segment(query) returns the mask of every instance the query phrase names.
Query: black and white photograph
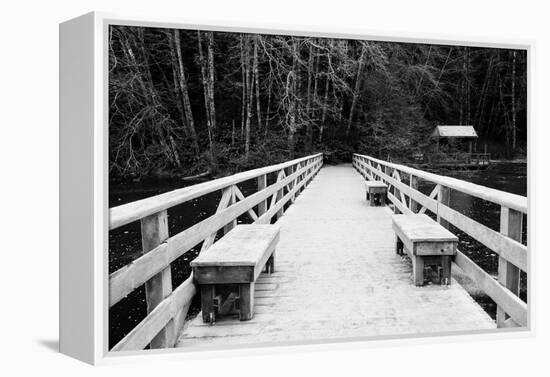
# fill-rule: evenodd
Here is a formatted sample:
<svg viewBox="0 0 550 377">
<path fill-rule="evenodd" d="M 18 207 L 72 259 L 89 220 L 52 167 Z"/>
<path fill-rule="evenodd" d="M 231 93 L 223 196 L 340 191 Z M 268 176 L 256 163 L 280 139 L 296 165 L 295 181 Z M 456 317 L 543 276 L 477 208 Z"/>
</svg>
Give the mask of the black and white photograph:
<svg viewBox="0 0 550 377">
<path fill-rule="evenodd" d="M 529 329 L 530 271 L 528 241 L 527 155 L 528 127 L 528 49 L 485 44 L 443 44 L 335 37 L 311 33 L 262 33 L 150 27 L 112 23 L 107 30 L 108 83 L 108 352 L 178 348 L 183 351 L 266 345 L 283 345 L 517 331 Z"/>
<path fill-rule="evenodd" d="M 539 376 L 547 369 L 550 340 L 550 254 L 545 248 L 550 209 L 549 140 L 550 24 L 544 3 L 498 0 L 418 1 L 294 0 L 79 0 L 2 2 L 2 147 L 2 302 L 0 375 L 40 376 L 50 371 L 61 377 L 190 377 L 194 376 L 319 377 L 391 376 L 500 377 Z"/>
</svg>

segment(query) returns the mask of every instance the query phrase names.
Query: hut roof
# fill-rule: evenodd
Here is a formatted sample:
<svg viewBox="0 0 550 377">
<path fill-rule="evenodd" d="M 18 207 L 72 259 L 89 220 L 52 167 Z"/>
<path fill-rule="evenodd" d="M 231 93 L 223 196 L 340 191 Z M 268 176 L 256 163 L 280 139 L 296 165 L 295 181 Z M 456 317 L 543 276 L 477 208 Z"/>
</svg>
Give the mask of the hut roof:
<svg viewBox="0 0 550 377">
<path fill-rule="evenodd" d="M 478 136 L 473 126 L 467 125 L 438 125 L 432 133 L 432 137 L 441 138 L 477 138 Z"/>
</svg>

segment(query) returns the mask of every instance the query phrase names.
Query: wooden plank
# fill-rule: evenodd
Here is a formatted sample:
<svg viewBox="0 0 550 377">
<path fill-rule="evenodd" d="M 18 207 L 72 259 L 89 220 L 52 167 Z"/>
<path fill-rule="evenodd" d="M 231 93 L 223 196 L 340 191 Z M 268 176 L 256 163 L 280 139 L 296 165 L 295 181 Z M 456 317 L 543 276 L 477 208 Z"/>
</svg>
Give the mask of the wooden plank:
<svg viewBox="0 0 550 377">
<path fill-rule="evenodd" d="M 380 181 L 365 181 L 365 186 L 367 189 L 376 188 L 387 189 L 387 185 L 384 183 Z"/>
<path fill-rule="evenodd" d="M 442 185 L 439 185 L 438 202 L 438 206 L 436 210 L 437 220 L 437 222 L 441 224 L 444 228 L 449 228 L 449 223 L 441 217 L 439 210 L 439 207 L 442 205 L 449 207 L 450 207 L 450 199 L 451 191 L 449 188 Z"/>
<path fill-rule="evenodd" d="M 254 270 L 255 266 L 245 265 L 247 266 L 230 265 L 232 266 L 205 266 L 193 267 L 194 283 L 201 285 L 223 284 L 225 283 L 229 284 L 246 283 L 253 282 L 254 280 L 255 271 Z"/>
<path fill-rule="evenodd" d="M 506 312 L 516 322 L 522 326 L 527 326 L 527 304 L 493 278 L 461 252 L 457 251 L 455 258 L 455 262 L 478 286 L 482 290 Z"/>
<path fill-rule="evenodd" d="M 283 185 L 276 195 L 276 201 L 278 201 L 282 199 L 284 195 L 284 188 L 288 185 Z M 283 215 L 284 211 L 284 206 L 281 206 L 279 210 L 276 214 L 276 219 L 280 218 Z M 287 176 L 286 175 L 284 169 L 280 171 L 279 176 L 277 180 L 280 180 Z M 302 176 L 306 174 L 309 170 L 309 167 L 306 163 L 306 166 L 302 173 Z M 307 181 L 304 183 L 307 184 Z M 272 204 L 273 206 L 273 201 Z"/>
<path fill-rule="evenodd" d="M 440 185 L 436 185 L 434 189 L 432 191 L 429 196 L 430 199 L 435 199 L 439 192 L 439 189 Z M 427 207 L 423 206 L 422 207 L 418 212 L 418 214 L 424 214 L 427 209 Z M 411 197 L 412 202 L 416 203 L 416 201 L 414 201 Z"/>
<path fill-rule="evenodd" d="M 237 219 L 236 217 L 223 226 L 223 233 L 224 235 L 230 232 L 237 224 Z M 228 207 L 236 203 L 236 186 L 234 185 L 228 188 L 230 191 L 230 199 L 227 207 Z"/>
<path fill-rule="evenodd" d="M 419 256 L 410 255 L 413 266 L 413 280 L 415 285 L 418 286 L 422 286 L 424 283 L 424 268 L 425 266 L 424 262 L 424 258 Z"/>
<path fill-rule="evenodd" d="M 232 189 L 233 191 L 233 186 L 229 186 L 231 187 L 225 188 L 222 192 L 222 196 L 218 205 L 216 212 L 216 214 L 220 213 L 223 210 L 228 207 L 231 203 L 232 198 L 233 194 Z M 206 250 L 213 244 L 217 235 L 217 229 L 209 236 L 204 240 L 200 253 L 204 252 Z"/>
<path fill-rule="evenodd" d="M 404 204 L 392 194 L 389 191 L 387 194 L 389 200 L 398 208 L 401 213 L 406 214 L 412 214 L 412 213 L 405 204 Z"/>
<path fill-rule="evenodd" d="M 251 195 L 244 200 L 237 203 L 173 236 L 165 243 L 111 274 L 109 278 L 109 303 L 111 307 L 146 281 L 214 232 L 220 229 L 231 220 L 236 218 L 261 201 L 266 199 L 302 172 L 298 170 L 292 175 L 270 186 L 264 190 Z M 271 219 L 274 213 L 271 209 L 258 219 L 255 223 L 264 223 L 267 218 Z M 277 210 L 279 205 L 283 205 L 287 199 L 288 193 L 284 198 L 273 207 Z M 302 186 L 305 182 L 301 182 L 291 192 Z"/>
<path fill-rule="evenodd" d="M 239 318 L 241 321 L 250 320 L 254 315 L 254 294 L 255 282 L 239 284 Z"/>
<path fill-rule="evenodd" d="M 254 282 L 263 270 L 269 260 L 273 255 L 279 239 L 279 235 L 268 244 L 260 244 L 255 253 L 248 256 L 250 259 L 243 262 L 239 259 L 235 260 L 225 260 L 223 252 L 227 250 L 216 251 L 217 259 L 213 261 L 207 261 L 203 260 L 196 263 L 192 263 L 194 279 L 196 284 L 228 284 L 247 283 Z M 246 241 L 241 241 L 240 246 L 244 246 L 250 249 L 252 245 L 246 245 Z M 213 250 L 206 253 L 211 255 Z"/>
<path fill-rule="evenodd" d="M 279 164 L 247 171 L 230 176 L 179 189 L 173 191 L 112 208 L 109 211 L 109 230 L 111 230 L 174 206 L 199 197 L 248 180 L 283 169 L 309 159 L 322 159 L 322 153 L 305 157 Z"/>
<path fill-rule="evenodd" d="M 519 242 L 522 240 L 523 215 L 522 213 L 505 207 L 501 207 L 500 230 L 501 233 Z M 517 296 L 519 296 L 520 290 L 520 269 L 501 256 L 499 256 L 498 273 L 498 278 L 499 282 Z M 505 311 L 499 306 L 497 306 L 497 326 L 504 327 L 508 317 Z"/>
<path fill-rule="evenodd" d="M 258 192 L 262 191 L 263 190 L 267 187 L 267 175 L 263 174 L 265 175 L 262 175 L 257 178 Z M 266 212 L 267 206 L 267 201 L 263 200 L 265 201 L 261 201 L 258 205 L 258 215 L 260 216 Z"/>
<path fill-rule="evenodd" d="M 191 276 L 180 285 L 150 313 L 127 335 L 110 350 L 113 351 L 140 350 L 145 348 L 152 340 L 166 325 L 171 320 L 178 315 L 185 317 L 192 299 L 196 292 L 195 286 L 193 283 L 193 277 Z"/>
<path fill-rule="evenodd" d="M 146 217 L 141 220 L 142 246 L 144 254 L 154 249 L 168 238 L 168 218 L 167 211 L 165 210 L 156 214 Z M 145 292 L 147 309 L 147 313 L 151 313 L 157 305 L 158 305 L 172 292 L 171 269 L 169 265 L 145 282 Z M 157 336 L 151 340 L 150 348 L 165 348 L 170 346 L 175 340 L 175 331 L 173 321 L 169 321 L 164 328 L 159 331 Z"/>
<path fill-rule="evenodd" d="M 408 205 L 404 193 L 400 190 L 398 190 L 399 197 L 402 203 L 406 206 Z M 401 176 L 397 170 L 394 170 L 393 176 L 397 181 L 402 182 Z"/>
<path fill-rule="evenodd" d="M 414 247 L 413 254 L 421 256 L 451 256 L 456 255 L 456 251 L 457 241 L 442 241 L 426 242 L 415 242 Z"/>
<path fill-rule="evenodd" d="M 270 208 L 272 208 L 278 200 L 279 199 L 278 196 L 279 190 L 276 190 L 278 191 L 274 192 L 271 198 L 270 204 Z M 280 182 L 282 178 L 281 179 L 283 173 L 285 172 L 281 171 L 277 173 L 276 183 Z M 300 171 L 306 170 L 305 169 L 305 168 L 300 169 Z M 299 174 L 296 176 L 298 177 L 301 175 Z M 281 187 L 283 187 L 282 185 Z"/>
<path fill-rule="evenodd" d="M 410 214 L 412 215 L 393 215 L 392 218 L 393 227 L 399 227 L 407 238 L 415 242 L 430 241 L 448 241 L 457 242 L 458 238 L 452 233 L 446 229 L 426 215 Z"/>
<path fill-rule="evenodd" d="M 207 251 L 201 254 L 190 263 L 191 267 L 210 266 L 256 266 L 258 262 L 266 252 L 268 250 L 273 247 L 273 244 L 278 242 L 280 231 L 279 226 L 275 225 L 257 224 L 252 224 L 248 225 L 237 225 L 232 231 L 217 242 Z"/>
<path fill-rule="evenodd" d="M 418 191 L 418 178 L 415 176 L 411 174 L 409 180 L 409 186 L 414 190 Z M 413 200 L 409 196 L 409 208 L 413 213 L 417 213 L 419 212 L 419 208 L 418 203 Z"/>
<path fill-rule="evenodd" d="M 512 319 L 513 318 L 508 318 L 500 325 L 498 326 L 501 328 L 512 328 L 519 327 L 521 326 Z"/>
<path fill-rule="evenodd" d="M 370 161 L 375 162 L 389 168 L 393 168 L 408 174 L 414 175 L 418 177 L 470 195 L 476 197 L 516 210 L 527 215 L 527 199 L 526 197 L 498 190 L 475 184 L 454 178 L 439 175 L 412 168 L 406 166 L 388 162 L 367 156 L 361 155 Z"/>
<path fill-rule="evenodd" d="M 246 198 L 245 197 L 237 186 L 233 186 L 234 188 L 234 193 L 236 197 L 240 200 L 244 200 Z M 252 208 L 247 211 L 248 214 L 251 218 L 254 221 L 258 219 L 258 217 L 257 215 Z M 262 202 L 259 202 L 261 203 L 257 205 L 260 205 Z M 264 204 L 266 202 L 264 201 L 263 201 Z"/>
</svg>

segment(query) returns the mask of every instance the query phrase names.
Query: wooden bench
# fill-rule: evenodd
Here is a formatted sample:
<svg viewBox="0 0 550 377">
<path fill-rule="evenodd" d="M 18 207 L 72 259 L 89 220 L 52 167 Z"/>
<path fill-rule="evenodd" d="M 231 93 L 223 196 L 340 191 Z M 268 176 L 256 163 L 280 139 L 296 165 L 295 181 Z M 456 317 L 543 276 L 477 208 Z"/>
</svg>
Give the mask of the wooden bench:
<svg viewBox="0 0 550 377">
<path fill-rule="evenodd" d="M 387 185 L 381 181 L 365 181 L 366 195 L 366 200 L 369 206 L 385 206 L 386 204 L 387 189 Z"/>
<path fill-rule="evenodd" d="M 193 270 L 195 284 L 199 285 L 201 296 L 202 317 L 204 322 L 213 323 L 222 306 L 222 293 L 235 284 L 239 288 L 235 300 L 238 306 L 240 320 L 249 320 L 253 317 L 254 309 L 254 290 L 255 282 L 265 265 L 267 272 L 274 273 L 275 250 L 279 239 L 279 227 L 275 225 L 238 225 L 194 260 L 190 264 Z"/>
<path fill-rule="evenodd" d="M 451 260 L 452 256 L 456 255 L 457 237 L 438 223 L 433 220 L 425 214 L 418 214 L 408 215 L 401 214 L 392 216 L 392 226 L 396 236 L 396 252 L 402 256 L 404 248 L 411 258 L 413 265 L 413 278 L 415 285 L 420 286 L 424 284 L 424 270 L 425 266 L 429 266 L 436 267 L 440 284 L 450 284 L 451 276 Z"/>
</svg>

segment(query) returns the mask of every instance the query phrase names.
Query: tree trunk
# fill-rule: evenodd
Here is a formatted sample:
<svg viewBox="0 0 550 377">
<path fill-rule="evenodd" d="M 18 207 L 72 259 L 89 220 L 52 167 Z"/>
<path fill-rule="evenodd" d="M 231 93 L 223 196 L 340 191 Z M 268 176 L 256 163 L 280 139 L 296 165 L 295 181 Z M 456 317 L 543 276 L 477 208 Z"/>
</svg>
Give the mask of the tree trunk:
<svg viewBox="0 0 550 377">
<path fill-rule="evenodd" d="M 487 90 L 488 91 L 489 82 L 492 74 L 492 69 L 493 65 L 494 55 L 491 55 L 488 65 L 487 70 L 482 88 L 481 93 L 476 110 L 474 117 L 474 120 L 478 129 L 482 121 L 483 111 Z"/>
<path fill-rule="evenodd" d="M 202 45 L 202 41 L 201 32 L 197 30 L 198 43 L 199 57 L 199 61 L 201 72 L 201 77 L 203 86 L 205 107 L 207 124 L 209 147 L 210 162 L 213 167 L 215 164 L 213 134 L 213 126 L 211 122 L 212 118 L 210 113 L 211 109 L 209 101 L 210 101 L 209 89 L 210 87 L 208 75 L 207 71 L 208 71 L 207 63 L 204 56 Z"/>
<path fill-rule="evenodd" d="M 242 91 L 241 96 L 242 94 L 241 101 L 241 128 L 240 133 L 241 143 L 244 136 L 245 119 L 246 111 L 246 100 L 247 96 L 246 95 L 247 91 L 246 80 L 247 76 L 245 60 L 244 51 L 244 36 L 245 35 L 241 34 L 239 40 L 240 51 L 241 59 L 241 71 Z"/>
<path fill-rule="evenodd" d="M 176 101 L 175 99 L 176 106 L 181 117 L 181 123 L 183 126 L 185 137 L 190 137 L 189 131 L 187 125 L 187 121 L 185 116 L 185 112 L 183 108 L 183 101 L 180 90 L 178 73 L 174 65 L 172 70 L 173 84 L 173 90 L 176 96 Z"/>
<path fill-rule="evenodd" d="M 517 51 L 513 50 L 512 55 L 512 71 L 511 96 L 512 126 L 512 131 L 511 129 L 512 137 L 512 155 L 515 151 L 516 147 L 516 97 L 515 92 L 516 70 L 516 52 Z"/>
<path fill-rule="evenodd" d="M 311 91 L 313 75 L 313 63 L 314 57 L 313 50 L 313 44 L 310 44 L 309 48 L 308 67 L 308 73 L 307 78 L 308 76 L 307 86 L 306 112 L 308 119 L 311 111 Z M 313 134 L 312 123 L 310 118 L 307 122 L 306 135 L 306 148 L 307 152 L 311 152 L 312 148 Z"/>
<path fill-rule="evenodd" d="M 250 68 L 250 51 L 249 38 L 250 37 L 246 36 L 245 43 L 245 51 L 244 55 L 245 59 L 244 63 L 245 65 L 245 78 L 247 91 L 246 94 L 246 110 L 245 133 L 245 159 L 248 160 L 250 152 L 250 134 L 251 128 L 252 106 L 253 94 L 254 90 L 253 85 L 253 69 Z"/>
<path fill-rule="evenodd" d="M 256 103 L 257 117 L 258 123 L 257 132 L 260 133 L 261 123 L 261 115 L 260 92 L 259 79 L 258 56 L 258 41 L 259 35 L 255 35 L 254 38 L 253 64 L 253 68 L 255 81 Z"/>
<path fill-rule="evenodd" d="M 235 120 L 232 121 L 232 127 L 231 140 L 231 144 L 232 148 L 234 146 L 235 138 Z"/>
<path fill-rule="evenodd" d="M 353 117 L 359 96 L 361 87 L 362 79 L 362 72 L 366 57 L 366 49 L 365 44 L 362 44 L 361 56 L 360 56 L 353 94 L 352 102 L 349 114 L 346 131 L 346 137 L 349 135 L 351 128 Z"/>
<path fill-rule="evenodd" d="M 137 51 L 141 51 L 143 64 L 139 64 L 134 50 L 132 47 L 132 43 L 128 37 L 122 39 L 121 42 L 125 54 L 134 70 L 138 84 L 142 91 L 143 95 L 146 99 L 147 106 L 151 109 L 156 109 L 164 107 L 160 101 L 152 80 L 152 78 L 147 61 L 147 56 L 144 50 L 144 37 L 143 32 L 140 28 L 136 36 L 137 41 L 133 41 Z M 153 132 L 158 139 L 160 145 L 167 160 L 177 163 L 174 156 L 176 155 L 168 143 L 162 124 L 158 126 L 154 124 Z M 167 134 L 170 135 L 170 130 L 166 130 Z M 126 35 L 132 35 L 129 33 Z"/>
<path fill-rule="evenodd" d="M 468 125 L 470 125 L 471 119 L 471 100 L 470 89 L 471 85 L 470 78 L 470 48 L 466 47 L 467 64 L 466 67 L 466 79 L 467 77 L 466 84 L 466 121 Z"/>
<path fill-rule="evenodd" d="M 292 68 L 287 76 L 286 91 L 287 100 L 289 101 L 288 120 L 288 139 L 290 159 L 294 158 L 295 144 L 294 136 L 297 129 L 296 123 L 297 93 L 297 83 L 298 79 L 296 74 L 298 55 L 296 38 L 291 37 L 292 45 Z"/>
<path fill-rule="evenodd" d="M 215 135 L 217 127 L 216 120 L 216 115 L 214 95 L 215 69 L 214 71 L 214 41 L 213 32 L 208 32 L 207 35 L 208 67 L 209 98 L 210 114 L 210 121 L 212 128 L 212 136 L 215 140 Z"/>
<path fill-rule="evenodd" d="M 268 84 L 268 90 L 267 88 L 268 96 L 267 105 L 265 117 L 264 136 L 267 137 L 268 129 L 269 125 L 270 109 L 271 103 L 271 99 L 272 93 L 271 95 L 272 87 L 272 71 L 271 60 L 269 63 L 270 68 Z"/>
<path fill-rule="evenodd" d="M 506 148 L 507 146 L 506 153 L 509 158 L 511 154 L 510 147 L 511 143 L 510 142 L 510 128 L 509 124 L 510 124 L 507 114 L 502 85 L 502 80 L 499 76 L 499 90 L 500 102 L 503 110 L 505 121 L 506 126 L 505 128 Z"/>
<path fill-rule="evenodd" d="M 187 122 L 187 129 L 192 141 L 192 148 L 195 156 L 198 156 L 200 152 L 198 144 L 198 140 L 194 123 L 194 118 L 192 113 L 188 90 L 187 80 L 183 64 L 182 54 L 181 53 L 180 34 L 179 30 L 173 30 L 174 36 L 173 45 L 175 52 L 174 56 L 178 74 L 178 80 L 184 115 Z"/>
<path fill-rule="evenodd" d="M 328 104 L 329 81 L 328 75 L 327 75 L 325 84 L 324 95 L 323 105 L 320 126 L 319 139 L 319 143 L 321 143 L 323 139 L 323 135 Z"/>
</svg>

